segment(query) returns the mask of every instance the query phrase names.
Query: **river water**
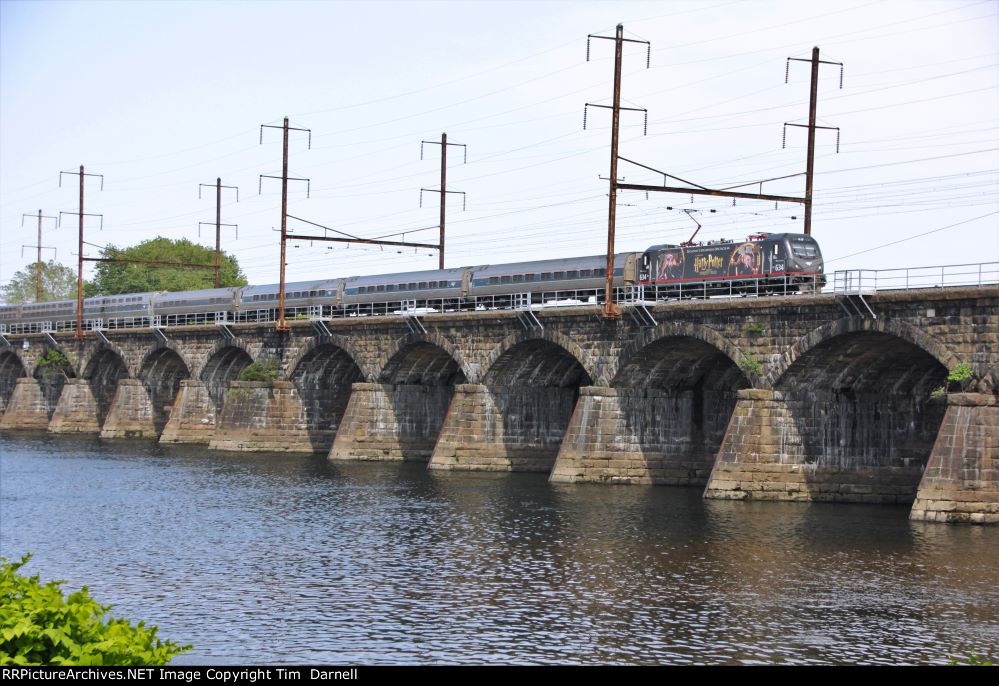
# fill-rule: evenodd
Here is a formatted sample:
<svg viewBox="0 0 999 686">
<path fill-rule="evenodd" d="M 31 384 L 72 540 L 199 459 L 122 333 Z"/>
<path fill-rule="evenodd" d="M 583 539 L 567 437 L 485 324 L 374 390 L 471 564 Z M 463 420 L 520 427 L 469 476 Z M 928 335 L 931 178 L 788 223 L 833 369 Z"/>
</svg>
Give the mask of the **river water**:
<svg viewBox="0 0 999 686">
<path fill-rule="evenodd" d="M 8 434 L 0 437 L 0 551 L 8 558 L 34 553 L 26 573 L 67 580 L 64 591 L 87 585 L 97 601 L 115 606 L 111 614 L 158 625 L 161 636 L 196 646 L 172 664 L 357 663 L 365 664 L 602 663 L 939 663 L 977 653 L 999 658 L 999 528 L 908 522 L 906 507 L 706 501 L 692 488 L 549 484 L 541 474 L 433 473 L 418 464 L 355 463 L 330 465 L 322 457 L 223 453 L 142 443 Z"/>
</svg>

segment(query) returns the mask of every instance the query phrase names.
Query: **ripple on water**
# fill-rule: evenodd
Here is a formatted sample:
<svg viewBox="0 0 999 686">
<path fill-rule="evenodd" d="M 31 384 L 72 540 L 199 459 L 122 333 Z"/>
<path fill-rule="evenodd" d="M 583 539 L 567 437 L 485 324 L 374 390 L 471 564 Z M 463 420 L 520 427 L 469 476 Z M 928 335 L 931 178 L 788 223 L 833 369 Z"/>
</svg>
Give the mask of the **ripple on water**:
<svg viewBox="0 0 999 686">
<path fill-rule="evenodd" d="M 950 655 L 999 654 L 999 533 L 993 528 L 911 524 L 904 508 L 703 501 L 699 489 L 550 485 L 542 475 L 429 474 L 421 464 L 328 464 L 319 457 L 225 454 L 190 448 L 58 438 L 0 438 L 0 547 L 8 558 L 34 552 L 30 572 L 67 580 L 69 588 L 86 585 L 119 616 L 141 618 L 160 627 L 161 635 L 197 646 L 176 663 L 294 663 L 441 664 L 670 663 L 765 664 L 942 662 Z"/>
</svg>

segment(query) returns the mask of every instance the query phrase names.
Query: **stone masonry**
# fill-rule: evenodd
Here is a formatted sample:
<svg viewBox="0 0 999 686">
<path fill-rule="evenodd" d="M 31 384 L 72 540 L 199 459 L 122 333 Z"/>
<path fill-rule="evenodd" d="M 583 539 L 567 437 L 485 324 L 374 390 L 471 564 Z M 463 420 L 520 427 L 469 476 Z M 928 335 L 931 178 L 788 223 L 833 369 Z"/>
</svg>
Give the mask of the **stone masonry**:
<svg viewBox="0 0 999 686">
<path fill-rule="evenodd" d="M 705 497 L 913 503 L 913 516 L 937 520 L 991 521 L 996 485 L 992 450 L 999 437 L 995 400 L 999 386 L 999 286 L 879 293 L 866 298 L 876 317 L 856 314 L 847 301 L 824 295 L 659 303 L 650 310 L 656 324 L 637 316 L 606 322 L 593 307 L 539 309 L 533 324 L 509 311 L 428 314 L 419 318 L 426 333 L 415 333 L 403 317 L 359 317 L 326 321 L 321 334 L 307 321 L 292 321 L 290 333 L 279 333 L 269 324 L 166 328 L 164 340 L 150 330 L 117 330 L 76 341 L 70 333 L 7 336 L 11 346 L 0 349 L 0 430 L 39 427 L 47 414 L 49 431 L 139 435 L 160 432 L 162 442 L 200 442 L 225 450 L 275 450 L 328 453 L 331 459 L 428 460 L 430 469 L 541 470 L 554 481 L 706 485 Z M 38 358 L 53 345 L 71 361 L 58 399 L 42 390 Z M 949 402 L 932 399 L 958 364 L 968 363 L 973 373 L 960 390 L 977 397 L 973 402 L 952 391 Z M 279 379 L 272 383 L 237 381 L 243 368 L 260 359 L 275 361 Z"/>
</svg>

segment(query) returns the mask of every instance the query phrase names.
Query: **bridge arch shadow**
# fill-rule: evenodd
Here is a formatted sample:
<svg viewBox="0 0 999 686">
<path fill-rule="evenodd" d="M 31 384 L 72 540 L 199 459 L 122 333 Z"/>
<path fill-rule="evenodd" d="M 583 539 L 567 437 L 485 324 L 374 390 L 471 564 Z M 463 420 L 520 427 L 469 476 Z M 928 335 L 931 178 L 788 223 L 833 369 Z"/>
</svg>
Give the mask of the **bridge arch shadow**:
<svg viewBox="0 0 999 686">
<path fill-rule="evenodd" d="M 385 361 L 377 377 L 380 387 L 371 403 L 377 426 L 370 427 L 371 432 L 385 434 L 379 444 L 372 445 L 372 450 L 383 455 L 396 456 L 404 461 L 428 462 L 431 458 L 454 394 L 455 385 L 467 382 L 467 369 L 454 345 L 436 334 L 410 334 L 399 339 L 392 354 Z"/>
<path fill-rule="evenodd" d="M 157 435 L 162 433 L 168 420 L 181 385 L 181 381 L 191 378 L 190 366 L 176 350 L 167 346 L 161 346 L 150 352 L 140 364 L 139 377 L 147 390 L 153 410 L 153 422 Z"/>
<path fill-rule="evenodd" d="M 774 384 L 784 416 L 774 417 L 784 441 L 782 460 L 812 467 L 805 472 L 815 499 L 912 503 L 947 407 L 943 398 L 933 398 L 933 390 L 946 384 L 947 366 L 953 359 L 942 346 L 926 345 L 933 340 L 902 327 L 841 321 L 820 329 L 801 340 L 784 359 L 790 361 L 774 372 Z M 853 474 L 848 485 L 839 485 L 836 493 L 827 481 L 831 475 Z"/>
<path fill-rule="evenodd" d="M 199 376 L 215 406 L 216 418 L 221 416 L 227 390 L 232 382 L 238 380 L 241 372 L 254 361 L 244 347 L 232 345 L 221 345 L 211 353 L 202 368 Z"/>
<path fill-rule="evenodd" d="M 103 427 L 114 399 L 119 381 L 130 377 L 127 363 L 121 351 L 115 346 L 110 346 L 102 344 L 91 356 L 84 367 L 81 376 L 88 384 L 96 404 L 98 427 Z"/>
<path fill-rule="evenodd" d="M 321 341 L 310 347 L 295 360 L 289 379 L 295 386 L 300 397 L 310 443 L 315 451 L 329 451 L 340 425 L 350 396 L 352 384 L 363 379 L 363 373 L 350 351 L 333 342 Z"/>
<path fill-rule="evenodd" d="M 705 485 L 737 402 L 738 390 L 752 386 L 750 380 L 729 354 L 701 336 L 677 335 L 669 327 L 665 336 L 644 341 L 644 346 L 625 350 L 611 385 L 616 389 L 622 428 L 618 442 L 629 444 L 629 451 L 643 456 L 645 473 L 650 482 L 684 485 Z"/>
<path fill-rule="evenodd" d="M 26 367 L 20 357 L 10 349 L 0 351 L 0 411 L 4 411 L 7 407 L 10 401 L 19 378 L 26 377 L 27 373 Z"/>
<path fill-rule="evenodd" d="M 581 387 L 594 384 L 594 366 L 586 364 L 570 348 L 582 353 L 574 344 L 568 348 L 553 340 L 553 335 L 531 336 L 523 334 L 505 341 L 489 358 L 493 361 L 483 376 L 482 383 L 490 397 L 491 411 L 486 417 L 485 436 L 487 442 L 495 443 L 502 451 L 509 469 L 513 471 L 533 471 L 549 473 L 554 465 Z"/>
</svg>

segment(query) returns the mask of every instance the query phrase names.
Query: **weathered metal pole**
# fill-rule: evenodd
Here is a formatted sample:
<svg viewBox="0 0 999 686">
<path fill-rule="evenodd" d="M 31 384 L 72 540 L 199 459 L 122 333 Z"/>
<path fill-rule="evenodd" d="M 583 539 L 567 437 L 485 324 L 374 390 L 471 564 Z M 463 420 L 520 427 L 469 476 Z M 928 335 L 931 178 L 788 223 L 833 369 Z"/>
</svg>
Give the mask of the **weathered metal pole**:
<svg viewBox="0 0 999 686">
<path fill-rule="evenodd" d="M 286 258 L 286 241 L 288 171 L 288 151 L 289 129 L 289 119 L 285 117 L 283 123 L 283 155 L 282 178 L 282 201 L 281 224 L 280 265 L 280 276 L 277 331 L 285 331 L 289 328 L 285 320 L 285 280 Z"/>
<path fill-rule="evenodd" d="M 440 205 L 440 238 L 439 261 L 439 269 L 444 270 L 445 224 L 446 183 L 446 161 L 447 139 L 446 133 L 442 133 L 441 142 L 441 148 L 442 152 L 441 161 L 441 182 Z"/>
<path fill-rule="evenodd" d="M 79 225 L 78 248 L 78 273 L 77 296 L 77 312 L 75 337 L 79 340 L 84 339 L 83 324 L 83 279 L 84 249 L 83 229 L 84 217 L 84 183 L 85 177 L 84 166 L 81 164 L 79 173 L 80 177 L 79 194 Z"/>
<path fill-rule="evenodd" d="M 805 203 L 804 214 L 804 234 L 811 235 L 812 205 L 816 123 L 818 75 L 819 71 L 819 47 L 815 46 L 812 51 L 810 98 L 807 146 Z"/>
<path fill-rule="evenodd" d="M 36 302 L 42 302 L 42 247 L 41 243 L 42 225 L 42 210 L 39 208 L 38 215 L 37 242 L 36 280 Z"/>
<path fill-rule="evenodd" d="M 623 24 L 618 24 L 616 28 L 612 121 L 611 157 L 610 164 L 609 199 L 608 238 L 605 301 L 602 316 L 606 319 L 616 319 L 620 317 L 620 312 L 614 302 L 613 290 L 616 210 L 618 151 L 622 58 L 623 34 Z"/>
<path fill-rule="evenodd" d="M 216 236 L 214 262 L 215 282 L 215 288 L 221 288 L 220 269 L 220 248 L 221 206 L 221 178 L 217 176 L 217 191 L 216 214 Z"/>
</svg>

